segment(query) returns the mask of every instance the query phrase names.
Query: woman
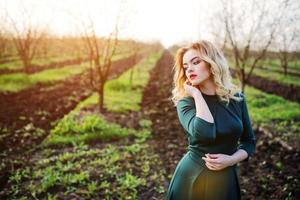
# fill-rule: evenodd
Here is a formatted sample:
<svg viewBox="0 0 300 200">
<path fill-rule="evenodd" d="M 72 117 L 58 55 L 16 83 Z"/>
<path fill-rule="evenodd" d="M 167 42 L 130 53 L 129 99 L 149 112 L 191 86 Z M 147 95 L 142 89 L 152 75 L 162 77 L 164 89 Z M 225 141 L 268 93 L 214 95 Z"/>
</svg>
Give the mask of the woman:
<svg viewBox="0 0 300 200">
<path fill-rule="evenodd" d="M 191 199 L 208 200 L 222 200 L 224 199 L 233 200 L 241 198 L 240 192 L 239 179 L 237 173 L 237 163 L 241 161 L 248 161 L 250 157 L 254 155 L 256 144 L 256 138 L 252 130 L 245 98 L 242 92 L 232 83 L 229 68 L 222 52 L 211 43 L 203 40 L 201 41 L 179 49 L 176 56 L 174 83 L 173 95 L 172 99 L 176 107 L 180 123 L 185 131 L 189 144 L 188 151 L 179 162 L 176 168 L 169 186 L 167 194 L 167 200 L 186 200 Z"/>
</svg>

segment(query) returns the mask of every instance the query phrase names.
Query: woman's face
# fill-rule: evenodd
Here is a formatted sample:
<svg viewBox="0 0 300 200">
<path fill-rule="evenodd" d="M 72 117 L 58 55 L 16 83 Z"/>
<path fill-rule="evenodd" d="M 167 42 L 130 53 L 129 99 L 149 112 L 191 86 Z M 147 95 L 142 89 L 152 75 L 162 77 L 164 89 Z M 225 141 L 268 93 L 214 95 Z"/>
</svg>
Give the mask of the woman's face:
<svg viewBox="0 0 300 200">
<path fill-rule="evenodd" d="M 198 85 L 202 83 L 210 78 L 211 73 L 209 69 L 209 64 L 204 61 L 205 60 L 200 59 L 200 54 L 197 50 L 193 49 L 189 49 L 183 56 L 183 68 L 185 72 L 185 74 L 187 78 L 192 84 L 193 85 Z"/>
</svg>

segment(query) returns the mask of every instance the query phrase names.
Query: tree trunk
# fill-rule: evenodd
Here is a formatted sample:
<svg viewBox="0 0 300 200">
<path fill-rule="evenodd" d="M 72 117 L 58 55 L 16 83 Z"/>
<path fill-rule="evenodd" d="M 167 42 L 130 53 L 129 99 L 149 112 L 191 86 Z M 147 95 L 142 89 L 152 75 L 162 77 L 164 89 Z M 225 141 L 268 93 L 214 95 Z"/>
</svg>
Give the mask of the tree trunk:
<svg viewBox="0 0 300 200">
<path fill-rule="evenodd" d="M 246 91 L 245 90 L 245 87 L 247 83 L 245 72 L 242 68 L 240 78 L 242 92 Z"/>
<path fill-rule="evenodd" d="M 99 112 L 102 113 L 105 111 L 104 104 L 104 85 L 103 81 L 100 85 L 100 87 L 98 91 L 99 100 L 98 104 L 99 102 L 98 107 L 99 105 Z"/>
<path fill-rule="evenodd" d="M 285 57 L 285 61 L 284 59 L 283 61 L 284 75 L 287 76 L 287 75 L 288 71 L 287 73 L 288 66 L 288 62 L 286 58 Z"/>
<path fill-rule="evenodd" d="M 288 65 L 284 64 L 284 75 L 287 76 L 287 66 Z"/>
<path fill-rule="evenodd" d="M 243 80 L 241 83 L 241 88 L 243 93 L 244 93 L 246 84 Z"/>
<path fill-rule="evenodd" d="M 133 84 L 133 76 L 134 68 L 133 66 L 130 72 L 130 74 L 129 83 L 132 90 Z"/>
</svg>

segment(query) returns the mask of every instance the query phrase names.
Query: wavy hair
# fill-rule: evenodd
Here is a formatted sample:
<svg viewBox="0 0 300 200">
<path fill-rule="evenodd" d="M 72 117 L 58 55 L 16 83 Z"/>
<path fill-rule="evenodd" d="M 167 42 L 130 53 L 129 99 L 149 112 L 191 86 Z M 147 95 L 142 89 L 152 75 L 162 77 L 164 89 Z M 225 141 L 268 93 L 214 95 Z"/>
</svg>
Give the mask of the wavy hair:
<svg viewBox="0 0 300 200">
<path fill-rule="evenodd" d="M 175 59 L 175 63 L 173 67 L 173 72 L 175 71 L 173 79 L 173 84 L 172 97 L 171 99 L 176 106 L 178 101 L 183 98 L 188 96 L 184 89 L 184 83 L 187 79 L 183 67 L 183 57 L 186 52 L 191 49 L 197 50 L 200 54 L 200 58 L 209 64 L 209 68 L 213 78 L 213 80 L 216 86 L 216 94 L 220 100 L 229 103 L 230 99 L 233 99 L 238 101 L 242 99 L 234 94 L 241 92 L 241 89 L 232 83 L 232 79 L 227 62 L 223 54 L 223 52 L 210 42 L 205 40 L 200 40 L 200 41 L 178 49 L 176 55 Z"/>
</svg>

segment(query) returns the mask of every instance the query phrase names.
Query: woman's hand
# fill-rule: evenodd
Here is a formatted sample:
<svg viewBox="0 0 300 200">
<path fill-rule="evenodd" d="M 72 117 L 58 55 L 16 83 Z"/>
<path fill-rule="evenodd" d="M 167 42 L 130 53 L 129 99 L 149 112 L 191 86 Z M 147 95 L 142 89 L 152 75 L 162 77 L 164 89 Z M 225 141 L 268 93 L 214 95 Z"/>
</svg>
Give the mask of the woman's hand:
<svg viewBox="0 0 300 200">
<path fill-rule="evenodd" d="M 229 166 L 233 166 L 235 163 L 232 157 L 232 156 L 224 154 L 208 154 L 210 153 L 206 154 L 205 153 L 206 157 L 202 157 L 202 158 L 205 162 L 205 166 L 206 165 L 208 169 L 213 170 L 220 170 L 225 168 Z"/>
<path fill-rule="evenodd" d="M 194 97 L 195 94 L 197 93 L 201 93 L 199 89 L 194 86 L 191 86 L 193 85 L 189 82 L 188 78 L 184 83 L 184 88 L 186 92 L 189 96 Z"/>
</svg>

